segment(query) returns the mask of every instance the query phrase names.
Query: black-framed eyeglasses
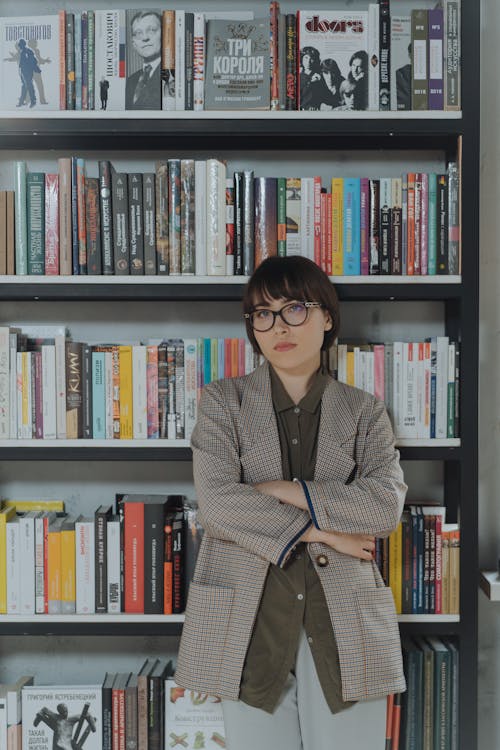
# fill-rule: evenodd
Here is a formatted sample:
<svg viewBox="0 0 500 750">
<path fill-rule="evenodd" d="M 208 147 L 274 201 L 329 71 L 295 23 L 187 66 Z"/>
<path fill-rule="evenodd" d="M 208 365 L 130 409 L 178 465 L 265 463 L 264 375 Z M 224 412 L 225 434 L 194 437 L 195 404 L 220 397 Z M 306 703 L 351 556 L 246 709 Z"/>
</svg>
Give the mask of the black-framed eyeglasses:
<svg viewBox="0 0 500 750">
<path fill-rule="evenodd" d="M 305 301 L 290 302 L 285 305 L 279 310 L 275 311 L 267 308 L 261 308 L 249 313 L 244 313 L 244 318 L 248 319 L 253 329 L 259 332 L 265 332 L 272 329 L 275 323 L 277 316 L 280 316 L 284 323 L 291 326 L 299 326 L 305 323 L 308 317 L 310 308 L 319 308 L 323 307 L 322 303 Z"/>
</svg>

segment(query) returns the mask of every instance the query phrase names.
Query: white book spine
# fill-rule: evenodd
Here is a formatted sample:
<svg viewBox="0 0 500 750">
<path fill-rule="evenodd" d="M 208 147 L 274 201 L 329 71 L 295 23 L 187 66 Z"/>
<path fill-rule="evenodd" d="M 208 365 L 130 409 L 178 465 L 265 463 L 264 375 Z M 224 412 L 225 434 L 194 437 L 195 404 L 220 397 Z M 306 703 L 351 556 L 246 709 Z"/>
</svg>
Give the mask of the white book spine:
<svg viewBox="0 0 500 750">
<path fill-rule="evenodd" d="M 403 347 L 403 342 L 394 342 L 393 347 L 393 406 L 392 411 L 393 413 L 395 437 L 400 437 L 402 421 L 402 393 Z"/>
<path fill-rule="evenodd" d="M 193 63 L 193 86 L 194 108 L 195 112 L 204 110 L 204 102 L 205 50 L 205 17 L 203 13 L 196 12 L 194 15 L 194 37 L 193 44 L 194 48 Z"/>
<path fill-rule="evenodd" d="M 39 515 L 35 520 L 35 610 L 36 614 L 44 614 L 44 609 L 45 590 L 44 583 L 44 520 L 43 515 Z"/>
<path fill-rule="evenodd" d="M 22 563 L 22 577 L 20 574 L 20 586 L 19 599 L 20 613 L 24 615 L 31 615 L 35 613 L 35 513 L 29 512 L 19 518 L 20 556 Z"/>
<path fill-rule="evenodd" d="M 43 400 L 42 404 L 43 410 L 43 438 L 52 440 L 56 439 L 57 433 L 56 392 L 56 362 L 55 345 L 46 344 L 42 346 L 42 392 Z"/>
<path fill-rule="evenodd" d="M 91 614 L 95 613 L 95 563 L 94 520 L 82 520 L 75 523 L 76 545 L 76 614 Z"/>
<path fill-rule="evenodd" d="M 418 365 L 418 344 L 410 342 L 406 344 L 404 352 L 406 356 L 405 389 L 404 388 L 405 405 L 403 419 L 403 433 L 399 436 L 413 439 L 418 437 L 417 424 L 417 414 L 418 404 L 417 391 L 418 385 L 417 381 Z"/>
<path fill-rule="evenodd" d="M 346 383 L 347 381 L 347 346 L 344 344 L 338 344 L 337 358 L 338 362 L 338 378 L 339 382 Z"/>
<path fill-rule="evenodd" d="M 301 255 L 314 261 L 314 178 L 308 177 L 303 177 L 301 181 L 301 216 L 302 240 Z"/>
<path fill-rule="evenodd" d="M 185 437 L 189 440 L 195 424 L 197 415 L 197 353 L 196 339 L 184 339 L 184 358 L 185 376 L 184 380 L 185 396 Z"/>
<path fill-rule="evenodd" d="M 55 341 L 56 363 L 56 408 L 57 430 L 57 439 L 66 439 L 66 379 L 65 366 L 65 335 L 55 335 Z"/>
<path fill-rule="evenodd" d="M 107 589 L 108 613 L 120 613 L 121 609 L 120 588 L 120 523 L 118 519 L 110 519 L 107 524 Z"/>
<path fill-rule="evenodd" d="M 7 587 L 7 614 L 20 614 L 20 532 L 19 519 L 13 519 L 7 522 L 6 527 Z"/>
<path fill-rule="evenodd" d="M 378 111 L 379 109 L 379 66 L 380 62 L 379 35 L 379 8 L 378 4 L 372 3 L 368 5 L 368 59 L 369 63 L 368 80 L 368 109 Z"/>
<path fill-rule="evenodd" d="M 366 352 L 365 361 L 366 361 L 367 377 L 367 381 L 366 388 L 367 392 L 373 395 L 375 394 L 375 356 L 374 351 L 369 351 L 371 352 Z"/>
<path fill-rule="evenodd" d="M 455 408 L 454 389 L 459 386 L 455 384 L 455 343 L 450 341 L 448 349 L 448 363 L 447 386 L 447 438 L 454 438 L 454 414 Z"/>
<path fill-rule="evenodd" d="M 245 342 L 245 374 L 249 374 L 255 369 L 254 360 L 254 354 L 252 346 L 249 342 Z"/>
<path fill-rule="evenodd" d="M 183 111 L 185 108 L 185 11 L 175 9 L 175 58 L 176 62 L 175 81 L 175 89 L 176 111 Z"/>
<path fill-rule="evenodd" d="M 8 327 L 0 326 L 0 439 L 8 439 L 10 435 L 10 411 L 9 407 L 10 399 L 10 384 L 9 379 L 10 343 L 9 338 L 10 332 Z"/>
<path fill-rule="evenodd" d="M 9 363 L 9 393 L 10 411 L 9 418 L 10 424 L 9 435 L 11 439 L 15 439 L 18 437 L 17 428 L 17 334 L 11 333 L 9 337 L 9 348 L 10 352 Z"/>
<path fill-rule="evenodd" d="M 203 160 L 195 160 L 195 233 L 196 241 L 195 260 L 196 276 L 205 276 L 207 272 L 206 233 L 206 214 L 207 208 L 206 189 L 206 162 Z"/>
<path fill-rule="evenodd" d="M 1 694 L 0 697 L 0 748 L 7 748 L 7 698 L 5 694 Z"/>
<path fill-rule="evenodd" d="M 216 159 L 208 159 L 207 164 L 207 180 L 206 189 L 207 211 L 207 230 L 206 239 L 207 261 L 207 275 L 225 275 L 226 270 L 225 227 L 225 196 L 226 168 L 224 164 Z"/>
<path fill-rule="evenodd" d="M 449 339 L 445 336 L 437 336 L 437 363 L 436 386 L 436 432 L 435 437 L 438 439 L 443 439 L 447 437 L 447 399 L 448 367 L 448 353 Z"/>
<path fill-rule="evenodd" d="M 113 439 L 113 376 L 113 356 L 112 352 L 105 352 L 105 431 L 106 439 Z"/>
<path fill-rule="evenodd" d="M 134 439 L 147 439 L 147 389 L 146 384 L 147 376 L 146 372 L 147 366 L 147 346 L 135 345 L 132 348 L 132 381 L 133 385 L 132 389 L 133 393 L 133 431 Z"/>
<path fill-rule="evenodd" d="M 17 438 L 22 440 L 23 436 L 23 363 L 23 356 L 22 352 L 17 352 L 16 357 L 16 391 L 17 413 Z"/>
<path fill-rule="evenodd" d="M 355 346 L 353 349 L 354 357 L 354 386 L 358 388 L 362 387 L 361 369 L 361 365 L 360 348 Z"/>
</svg>

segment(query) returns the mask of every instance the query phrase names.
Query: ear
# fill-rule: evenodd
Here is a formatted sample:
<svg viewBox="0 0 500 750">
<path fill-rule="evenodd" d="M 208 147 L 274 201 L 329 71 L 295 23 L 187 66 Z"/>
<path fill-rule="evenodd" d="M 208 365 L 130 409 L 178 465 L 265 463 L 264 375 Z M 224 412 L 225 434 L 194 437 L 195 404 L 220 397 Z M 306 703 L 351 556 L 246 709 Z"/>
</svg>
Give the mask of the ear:
<svg viewBox="0 0 500 750">
<path fill-rule="evenodd" d="M 333 323 L 330 315 L 328 313 L 325 318 L 325 326 L 324 330 L 326 331 L 330 331 L 333 327 Z"/>
</svg>

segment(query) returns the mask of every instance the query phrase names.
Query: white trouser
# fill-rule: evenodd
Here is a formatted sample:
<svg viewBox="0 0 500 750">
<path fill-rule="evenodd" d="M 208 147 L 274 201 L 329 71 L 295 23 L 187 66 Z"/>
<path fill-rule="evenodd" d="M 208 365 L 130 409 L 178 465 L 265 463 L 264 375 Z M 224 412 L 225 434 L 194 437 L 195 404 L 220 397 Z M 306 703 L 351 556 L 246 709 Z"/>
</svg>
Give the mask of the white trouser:
<svg viewBox="0 0 500 750">
<path fill-rule="evenodd" d="M 280 700 L 273 715 L 239 701 L 223 701 L 223 709 L 227 750 L 343 750 L 347 748 L 351 750 L 383 750 L 385 743 L 386 698 L 358 703 L 336 714 L 332 714 L 326 702 L 317 675 L 312 655 L 304 631 L 302 631 L 297 654 L 295 673 L 289 675 Z"/>
</svg>

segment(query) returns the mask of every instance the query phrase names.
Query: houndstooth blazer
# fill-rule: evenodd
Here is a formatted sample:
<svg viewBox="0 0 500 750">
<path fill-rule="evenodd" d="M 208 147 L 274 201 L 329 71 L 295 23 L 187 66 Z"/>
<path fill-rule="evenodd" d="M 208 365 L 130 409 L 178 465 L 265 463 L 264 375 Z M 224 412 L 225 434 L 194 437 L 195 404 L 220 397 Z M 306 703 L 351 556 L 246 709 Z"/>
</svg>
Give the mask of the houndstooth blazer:
<svg viewBox="0 0 500 750">
<path fill-rule="evenodd" d="M 269 368 L 267 362 L 248 376 L 217 381 L 206 386 L 200 399 L 198 418 L 192 437 L 194 478 L 202 524 L 205 530 L 189 595 L 175 678 L 180 686 L 237 700 L 242 671 L 269 564 L 284 565 L 293 546 L 312 521 L 323 530 L 388 536 L 399 522 L 406 491 L 392 430 L 384 405 L 365 392 L 332 379 L 323 393 L 314 482 L 306 482 L 309 513 L 252 489 L 254 483 L 282 479 L 280 444 L 272 401 Z M 344 700 L 360 700 L 405 690 L 398 625 L 391 590 L 384 585 L 376 564 L 339 553 L 321 543 L 307 545 L 313 562 L 320 553 L 328 557 L 327 567 L 315 565 L 324 590 L 339 653 Z"/>
</svg>

